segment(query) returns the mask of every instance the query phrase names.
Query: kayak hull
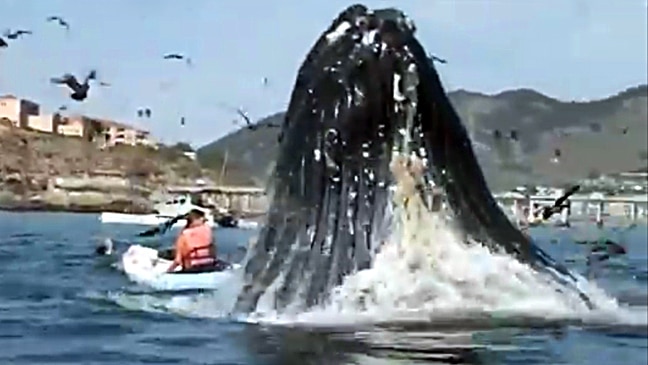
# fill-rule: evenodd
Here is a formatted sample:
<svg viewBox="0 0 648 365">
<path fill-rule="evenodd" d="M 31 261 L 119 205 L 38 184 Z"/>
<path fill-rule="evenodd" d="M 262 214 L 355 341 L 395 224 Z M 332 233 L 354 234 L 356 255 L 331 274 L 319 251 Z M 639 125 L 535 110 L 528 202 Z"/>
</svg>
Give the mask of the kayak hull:
<svg viewBox="0 0 648 365">
<path fill-rule="evenodd" d="M 129 279 L 133 282 L 160 291 L 214 290 L 218 289 L 225 281 L 231 278 L 235 270 L 241 266 L 237 264 L 232 264 L 232 268 L 221 271 L 208 272 L 204 273 L 167 273 L 166 271 L 173 261 L 158 257 L 158 251 L 154 249 L 138 245 L 132 245 L 122 256 L 122 264 L 124 271 Z M 181 269 L 177 267 L 177 272 Z"/>
</svg>

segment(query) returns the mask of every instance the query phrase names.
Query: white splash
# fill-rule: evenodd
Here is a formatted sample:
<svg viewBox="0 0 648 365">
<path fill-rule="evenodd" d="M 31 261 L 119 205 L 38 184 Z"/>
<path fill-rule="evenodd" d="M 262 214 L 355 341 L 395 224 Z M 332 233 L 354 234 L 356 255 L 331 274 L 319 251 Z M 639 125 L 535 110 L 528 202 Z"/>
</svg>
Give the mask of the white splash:
<svg viewBox="0 0 648 365">
<path fill-rule="evenodd" d="M 270 322 L 275 324 L 334 325 L 347 325 L 365 323 L 444 320 L 471 317 L 530 317 L 551 320 L 570 320 L 616 322 L 645 324 L 645 313 L 638 315 L 622 310 L 614 299 L 592 284 L 585 282 L 581 287 L 591 298 L 597 309 L 593 311 L 587 308 L 576 292 L 560 286 L 552 277 L 538 272 L 508 255 L 495 253 L 478 244 L 467 245 L 445 217 L 427 210 L 415 189 L 415 184 L 423 168 L 420 159 L 397 156 L 391 168 L 398 182 L 394 201 L 396 222 L 389 241 L 377 255 L 371 268 L 348 276 L 340 286 L 335 289 L 326 305 L 298 315 L 277 314 L 268 307 L 259 306 L 259 312 L 246 319 L 255 322 Z"/>
</svg>

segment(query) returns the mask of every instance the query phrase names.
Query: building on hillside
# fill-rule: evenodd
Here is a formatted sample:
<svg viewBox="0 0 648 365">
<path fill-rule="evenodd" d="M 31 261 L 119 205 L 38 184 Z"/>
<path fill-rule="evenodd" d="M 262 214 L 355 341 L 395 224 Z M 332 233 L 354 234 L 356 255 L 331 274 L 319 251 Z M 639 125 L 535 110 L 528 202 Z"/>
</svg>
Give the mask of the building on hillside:
<svg viewBox="0 0 648 365">
<path fill-rule="evenodd" d="M 105 146 L 124 145 L 139 145 L 155 147 L 156 143 L 151 137 L 149 131 L 142 130 L 129 125 L 112 121 L 102 121 L 103 133 L 105 140 Z"/>
<path fill-rule="evenodd" d="M 58 133 L 58 126 L 60 125 L 62 118 L 60 114 L 56 113 L 52 114 L 30 115 L 29 114 L 26 127 L 30 129 L 42 132 L 49 133 Z"/>
<path fill-rule="evenodd" d="M 76 116 L 70 116 L 62 117 L 56 127 L 56 133 L 61 135 L 75 137 L 83 137 L 87 134 L 86 127 L 86 121 L 84 117 L 74 115 Z"/>
<path fill-rule="evenodd" d="M 10 121 L 13 126 L 24 128 L 28 126 L 29 116 L 36 116 L 40 114 L 40 105 L 30 100 L 17 98 L 13 95 L 5 95 L 0 97 L 0 119 Z"/>
</svg>

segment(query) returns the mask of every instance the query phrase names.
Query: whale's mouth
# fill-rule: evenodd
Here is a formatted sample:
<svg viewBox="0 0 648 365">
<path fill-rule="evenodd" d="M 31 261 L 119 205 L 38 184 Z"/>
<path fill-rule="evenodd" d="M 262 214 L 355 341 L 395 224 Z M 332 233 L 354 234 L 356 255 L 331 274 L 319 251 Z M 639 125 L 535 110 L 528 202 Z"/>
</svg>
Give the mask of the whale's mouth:
<svg viewBox="0 0 648 365">
<path fill-rule="evenodd" d="M 549 267 L 565 276 L 570 274 L 554 262 L 515 228 L 496 203 L 487 185 L 466 131 L 445 93 L 433 65 L 415 36 L 415 25 L 401 12 L 394 9 L 369 10 L 360 4 L 344 10 L 316 43 L 300 68 L 279 139 L 280 147 L 272 182 L 273 197 L 266 226 L 261 231 L 257 242 L 250 250 L 245 270 L 245 285 L 238 298 L 236 311 L 253 312 L 261 300 L 270 299 L 269 305 L 278 311 L 293 307 L 301 309 L 321 303 L 335 286 L 349 273 L 369 267 L 377 246 L 386 238 L 390 216 L 390 186 L 392 182 L 390 162 L 395 153 L 416 155 L 428 164 L 423 176 L 427 184 L 443 190 L 450 215 L 465 234 L 467 241 L 482 243 L 494 249 L 502 249 L 523 261 L 542 268 Z"/>
</svg>

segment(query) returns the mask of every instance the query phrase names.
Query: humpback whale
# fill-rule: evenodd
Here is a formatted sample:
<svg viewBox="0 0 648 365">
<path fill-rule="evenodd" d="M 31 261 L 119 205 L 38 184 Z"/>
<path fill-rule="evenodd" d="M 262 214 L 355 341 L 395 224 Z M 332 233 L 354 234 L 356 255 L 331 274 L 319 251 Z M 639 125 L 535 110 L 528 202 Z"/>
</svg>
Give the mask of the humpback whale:
<svg viewBox="0 0 648 365">
<path fill-rule="evenodd" d="M 497 204 L 488 187 L 466 130 L 446 95 L 434 65 L 415 36 L 416 26 L 402 11 L 391 8 L 371 10 L 362 5 L 353 5 L 342 11 L 308 53 L 298 72 L 291 97 L 278 140 L 279 151 L 270 183 L 272 196 L 266 224 L 261 230 L 256 244 L 250 246 L 243 281 L 234 310 L 243 313 L 253 312 L 266 293 L 274 310 L 306 309 L 324 302 L 331 291 L 347 274 L 370 267 L 377 245 L 385 238 L 390 216 L 390 186 L 393 182 L 389 165 L 395 153 L 417 156 L 427 162 L 423 179 L 443 191 L 449 212 L 469 242 L 478 242 L 494 250 L 502 250 L 540 270 L 549 269 L 559 277 L 571 277 L 570 273 L 546 254 L 513 225 Z"/>
</svg>

